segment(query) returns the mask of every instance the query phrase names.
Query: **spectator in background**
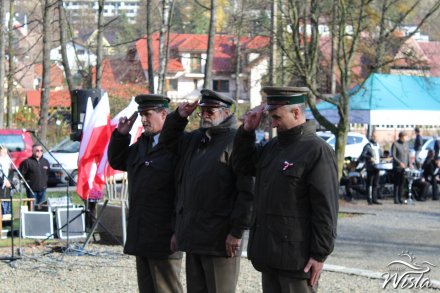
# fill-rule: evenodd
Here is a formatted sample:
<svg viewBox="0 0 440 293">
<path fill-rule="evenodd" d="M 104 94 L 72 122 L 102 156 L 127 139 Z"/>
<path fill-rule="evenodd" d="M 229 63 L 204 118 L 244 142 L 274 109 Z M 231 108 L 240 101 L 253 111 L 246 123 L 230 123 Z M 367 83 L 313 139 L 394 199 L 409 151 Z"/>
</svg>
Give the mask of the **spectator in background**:
<svg viewBox="0 0 440 293">
<path fill-rule="evenodd" d="M 432 187 L 432 198 L 433 200 L 437 200 L 439 199 L 437 182 L 436 176 L 438 176 L 438 163 L 437 163 L 434 155 L 434 151 L 430 149 L 431 150 L 428 150 L 427 156 L 422 166 L 423 171 L 423 175 L 426 181 L 430 183 Z M 437 159 L 438 161 L 438 156 Z"/>
<path fill-rule="evenodd" d="M 368 205 L 375 204 L 381 205 L 381 203 L 377 200 L 378 196 L 379 175 L 379 171 L 375 166 L 380 163 L 380 152 L 381 154 L 380 146 L 378 145 L 375 132 L 371 133 L 370 142 L 365 145 L 361 154 L 360 159 L 365 162 L 366 166 L 367 174 L 367 182 L 366 186 L 367 196 Z"/>
<path fill-rule="evenodd" d="M 20 165 L 19 169 L 25 179 L 27 183 L 26 188 L 27 198 L 35 198 L 35 204 L 38 205 L 42 203 L 46 200 L 45 196 L 46 194 L 47 184 L 50 167 L 48 160 L 43 157 L 43 150 L 42 145 L 37 143 L 32 146 L 32 156 L 23 161 Z M 29 190 L 28 185 L 30 188 Z"/>
<path fill-rule="evenodd" d="M 9 198 L 11 190 L 11 183 L 13 176 L 13 172 L 10 159 L 8 155 L 8 151 L 6 147 L 0 144 L 0 198 Z M 2 214 L 11 214 L 11 202 L 3 202 L 1 207 L 2 211 Z"/>
<path fill-rule="evenodd" d="M 409 147 L 407 141 L 407 132 L 401 131 L 398 136 L 398 140 L 392 144 L 391 151 L 393 159 L 394 187 L 394 204 L 403 204 L 402 196 L 404 187 L 405 179 L 405 169 L 410 166 L 410 154 Z"/>
<path fill-rule="evenodd" d="M 264 145 L 269 142 L 270 138 L 270 136 L 269 132 L 264 132 L 264 136 L 260 143 L 262 144 L 260 145 Z"/>
<path fill-rule="evenodd" d="M 435 136 L 433 137 L 434 141 L 434 158 L 438 158 L 439 157 L 440 143 L 440 142 L 437 136 Z"/>
<path fill-rule="evenodd" d="M 416 127 L 414 130 L 416 136 L 415 139 L 414 143 L 415 157 L 415 164 L 417 169 L 421 169 L 420 168 L 419 156 L 421 149 L 423 143 L 422 138 L 420 134 L 420 129 Z"/>
</svg>

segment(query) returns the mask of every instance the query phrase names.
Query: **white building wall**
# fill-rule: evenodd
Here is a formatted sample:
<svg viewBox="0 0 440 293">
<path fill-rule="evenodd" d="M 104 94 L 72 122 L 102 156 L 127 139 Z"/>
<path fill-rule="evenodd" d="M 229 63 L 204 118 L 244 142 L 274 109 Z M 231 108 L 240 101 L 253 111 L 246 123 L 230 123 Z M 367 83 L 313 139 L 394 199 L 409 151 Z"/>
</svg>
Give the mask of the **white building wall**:
<svg viewBox="0 0 440 293">
<path fill-rule="evenodd" d="M 85 68 L 89 66 L 95 66 L 97 58 L 95 54 L 89 52 L 89 50 L 82 46 L 78 45 L 73 46 L 72 43 L 68 43 L 66 48 L 67 52 L 67 56 L 70 69 L 75 73 L 80 69 Z M 50 60 L 60 62 L 60 64 L 62 60 L 61 51 L 61 46 L 55 48 L 50 51 Z"/>
</svg>

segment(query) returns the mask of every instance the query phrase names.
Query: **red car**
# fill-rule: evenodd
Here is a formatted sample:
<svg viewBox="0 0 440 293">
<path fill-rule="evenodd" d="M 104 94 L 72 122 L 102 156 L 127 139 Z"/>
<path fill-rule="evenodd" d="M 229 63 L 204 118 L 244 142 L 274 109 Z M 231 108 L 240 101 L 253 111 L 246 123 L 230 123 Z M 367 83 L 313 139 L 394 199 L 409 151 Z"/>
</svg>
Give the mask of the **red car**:
<svg viewBox="0 0 440 293">
<path fill-rule="evenodd" d="M 30 133 L 23 129 L 0 129 L 0 144 L 6 146 L 9 151 L 10 156 L 13 162 L 16 166 L 18 168 L 21 162 L 32 155 L 32 149 L 33 141 Z"/>
</svg>

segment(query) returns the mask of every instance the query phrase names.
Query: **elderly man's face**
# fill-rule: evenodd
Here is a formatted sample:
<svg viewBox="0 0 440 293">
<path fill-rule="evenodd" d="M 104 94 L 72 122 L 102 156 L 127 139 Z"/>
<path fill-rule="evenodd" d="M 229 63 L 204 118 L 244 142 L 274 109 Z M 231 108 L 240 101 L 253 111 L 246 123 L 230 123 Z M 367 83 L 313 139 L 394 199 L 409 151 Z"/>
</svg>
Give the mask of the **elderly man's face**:
<svg viewBox="0 0 440 293">
<path fill-rule="evenodd" d="M 141 121 L 144 128 L 144 135 L 150 135 L 155 134 L 161 131 L 166 117 L 166 112 L 165 110 L 157 111 L 153 109 L 149 110 L 148 110 L 140 112 L 139 114 L 141 117 Z"/>
<path fill-rule="evenodd" d="M 208 128 L 216 126 L 223 122 L 227 117 L 229 112 L 229 110 L 225 108 L 221 107 L 200 107 L 201 111 L 200 114 L 201 120 L 200 124 L 202 128 Z"/>
</svg>

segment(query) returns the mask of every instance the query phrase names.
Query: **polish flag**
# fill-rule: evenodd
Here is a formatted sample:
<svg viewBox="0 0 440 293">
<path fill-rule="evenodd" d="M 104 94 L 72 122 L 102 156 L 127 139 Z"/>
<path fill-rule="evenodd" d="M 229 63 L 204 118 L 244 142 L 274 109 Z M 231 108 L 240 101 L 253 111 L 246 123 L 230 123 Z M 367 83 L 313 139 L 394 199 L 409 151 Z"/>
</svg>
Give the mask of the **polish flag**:
<svg viewBox="0 0 440 293">
<path fill-rule="evenodd" d="M 105 149 L 104 154 L 100 162 L 98 167 L 97 174 L 101 179 L 105 181 L 105 178 L 113 176 L 116 174 L 121 173 L 121 171 L 115 170 L 108 164 L 108 154 L 107 156 L 109 142 L 108 142 Z M 121 117 L 130 117 L 133 113 L 137 111 L 138 105 L 135 101 L 134 96 L 128 106 L 117 114 L 110 122 L 110 128 L 112 133 L 116 129 L 118 124 Z M 138 116 L 134 123 L 132 128 L 130 132 L 131 138 L 130 145 L 136 142 L 139 137 L 143 132 L 143 128 L 140 116 Z"/>
<path fill-rule="evenodd" d="M 92 199 L 101 199 L 103 190 L 105 187 L 105 180 L 102 180 L 97 174 L 98 167 L 110 138 L 111 132 L 109 120 L 110 120 L 110 107 L 107 93 L 104 93 L 94 110 L 89 97 L 83 127 L 83 134 L 80 146 L 78 161 L 78 180 L 76 189 L 78 194 L 83 200 Z"/>
</svg>

